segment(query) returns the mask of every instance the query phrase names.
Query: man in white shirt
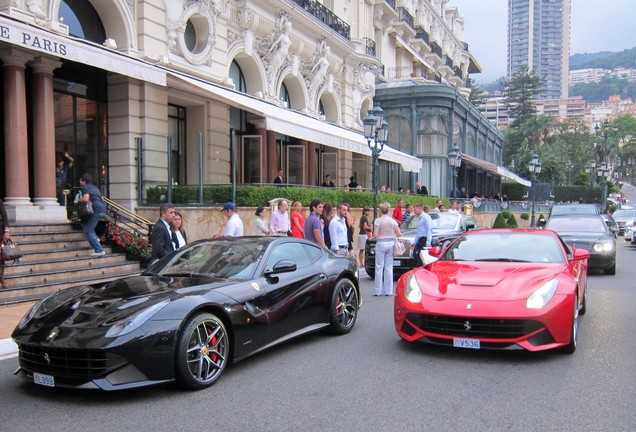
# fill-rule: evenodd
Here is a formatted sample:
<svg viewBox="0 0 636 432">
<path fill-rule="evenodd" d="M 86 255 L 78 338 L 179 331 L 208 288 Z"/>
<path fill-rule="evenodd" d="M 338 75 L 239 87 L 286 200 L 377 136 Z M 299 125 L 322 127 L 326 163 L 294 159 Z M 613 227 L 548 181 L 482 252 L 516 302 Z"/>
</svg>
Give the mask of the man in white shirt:
<svg viewBox="0 0 636 432">
<path fill-rule="evenodd" d="M 225 228 L 224 236 L 243 236 L 244 230 L 243 224 L 238 214 L 236 213 L 234 204 L 231 202 L 226 202 L 221 211 L 225 213 L 228 219 L 228 222 Z"/>
<path fill-rule="evenodd" d="M 287 236 L 291 228 L 288 212 L 289 203 L 285 200 L 281 200 L 278 202 L 277 209 L 271 214 L 270 221 L 270 231 L 271 235 L 280 236 Z"/>
<path fill-rule="evenodd" d="M 347 223 L 346 217 L 349 210 L 349 207 L 347 203 L 338 203 L 336 214 L 329 224 L 329 231 L 331 242 L 331 250 L 337 254 L 344 256 L 348 254 L 348 246 Z"/>
<path fill-rule="evenodd" d="M 453 201 L 452 200 L 450 209 L 448 211 L 452 213 L 461 213 L 460 205 L 459 201 Z"/>
</svg>

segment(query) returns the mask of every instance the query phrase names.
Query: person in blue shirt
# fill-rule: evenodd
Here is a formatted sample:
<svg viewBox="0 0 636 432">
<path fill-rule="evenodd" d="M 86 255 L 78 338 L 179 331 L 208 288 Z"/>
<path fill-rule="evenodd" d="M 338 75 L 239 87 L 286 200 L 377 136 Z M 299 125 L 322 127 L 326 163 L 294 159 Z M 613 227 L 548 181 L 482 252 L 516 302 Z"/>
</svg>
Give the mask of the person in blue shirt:
<svg viewBox="0 0 636 432">
<path fill-rule="evenodd" d="M 105 252 L 95 231 L 96 226 L 106 214 L 106 206 L 102 198 L 102 194 L 96 186 L 92 184 L 92 177 L 88 172 L 81 175 L 79 182 L 80 184 L 80 201 L 85 202 L 90 200 L 93 207 L 94 214 L 87 219 L 80 221 L 90 246 L 95 250 L 90 256 L 104 256 Z"/>
<path fill-rule="evenodd" d="M 423 265 L 420 256 L 420 251 L 429 246 L 432 239 L 432 221 L 427 212 L 431 207 L 417 203 L 414 208 L 414 212 L 418 219 L 417 229 L 415 238 L 410 247 L 413 251 L 417 268 Z"/>
</svg>

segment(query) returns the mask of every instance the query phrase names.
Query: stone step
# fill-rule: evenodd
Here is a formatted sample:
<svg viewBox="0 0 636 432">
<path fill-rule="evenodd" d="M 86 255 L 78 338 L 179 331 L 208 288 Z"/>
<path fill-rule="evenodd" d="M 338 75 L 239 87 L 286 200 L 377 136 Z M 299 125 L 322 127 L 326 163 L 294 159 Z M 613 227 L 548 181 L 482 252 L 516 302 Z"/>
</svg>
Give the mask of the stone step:
<svg viewBox="0 0 636 432">
<path fill-rule="evenodd" d="M 82 237 L 82 238 L 66 240 L 64 239 L 59 239 L 56 241 L 51 241 L 49 240 L 41 242 L 15 242 L 24 253 L 38 251 L 46 251 L 70 248 L 75 249 L 82 247 L 88 247 L 88 241 Z"/>
<path fill-rule="evenodd" d="M 75 258 L 88 256 L 95 251 L 86 243 L 85 245 L 76 247 L 75 248 L 71 247 L 59 249 L 53 249 L 37 251 L 25 251 L 21 249 L 25 254 L 19 261 L 18 264 L 36 264 L 41 261 L 44 262 L 52 260 L 59 261 Z M 109 253 L 110 249 L 111 248 L 105 247 L 105 252 Z"/>
<path fill-rule="evenodd" d="M 82 231 L 72 230 L 74 231 L 49 231 L 26 233 L 21 233 L 17 235 L 12 234 L 11 238 L 14 243 L 21 244 L 29 244 L 39 242 L 51 242 L 56 243 L 62 241 L 87 239 Z"/>
<path fill-rule="evenodd" d="M 129 271 L 123 271 L 99 277 L 92 278 L 88 280 L 82 277 L 69 277 L 68 279 L 42 284 L 34 284 L 30 286 L 18 286 L 7 289 L 0 289 L 0 305 L 13 304 L 38 300 L 43 298 L 54 292 L 64 289 L 89 284 L 93 285 L 96 284 L 104 283 L 124 277 L 140 274 L 141 269 L 137 269 Z"/>
<path fill-rule="evenodd" d="M 116 254 L 108 253 L 104 256 L 100 257 L 91 257 L 92 249 L 82 251 L 82 256 L 73 256 L 62 259 L 56 254 L 50 254 L 46 257 L 38 260 L 25 261 L 25 256 L 19 261 L 12 265 L 5 266 L 5 277 L 22 277 L 34 274 L 72 269 L 82 266 L 86 268 L 108 264 L 126 264 L 130 262 L 126 260 L 125 254 Z"/>
<path fill-rule="evenodd" d="M 63 232 L 82 231 L 79 225 L 68 223 L 65 224 L 57 224 L 35 225 L 15 225 L 10 227 L 12 236 L 15 234 L 31 233 L 44 232 Z"/>
<path fill-rule="evenodd" d="M 51 271 L 41 271 L 25 274 L 18 274 L 9 276 L 5 274 L 5 281 L 11 287 L 27 287 L 33 285 L 50 283 L 60 281 L 71 278 L 83 278 L 87 281 L 107 275 L 113 272 L 126 272 L 131 271 L 140 267 L 138 262 L 132 262 L 128 261 L 115 263 L 97 263 L 96 259 L 92 266 L 80 265 L 74 267 Z"/>
</svg>

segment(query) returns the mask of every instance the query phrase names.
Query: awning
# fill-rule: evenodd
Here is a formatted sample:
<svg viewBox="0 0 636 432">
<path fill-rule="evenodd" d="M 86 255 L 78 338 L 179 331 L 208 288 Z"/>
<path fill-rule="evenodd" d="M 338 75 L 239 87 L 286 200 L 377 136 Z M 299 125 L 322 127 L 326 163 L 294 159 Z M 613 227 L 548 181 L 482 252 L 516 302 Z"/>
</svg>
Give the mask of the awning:
<svg viewBox="0 0 636 432">
<path fill-rule="evenodd" d="M 230 105 L 253 113 L 265 118 L 267 129 L 283 134 L 306 140 L 341 150 L 351 151 L 371 157 L 371 152 L 367 144 L 366 138 L 361 133 L 319 120 L 296 111 L 289 110 L 251 96 L 183 75 L 169 72 L 170 77 L 201 90 Z M 417 158 L 386 145 L 380 155 L 380 159 L 400 164 L 405 171 L 418 172 L 422 165 L 421 159 Z"/>
<path fill-rule="evenodd" d="M 10 43 L 21 48 L 88 65 L 115 73 L 127 76 L 162 86 L 166 86 L 166 72 L 155 66 L 122 53 L 98 46 L 89 42 L 47 31 L 0 15 L 0 23 L 2 30 L 0 41 Z"/>
<path fill-rule="evenodd" d="M 481 169 L 493 175 L 510 179 L 516 182 L 525 186 L 530 187 L 532 183 L 528 180 L 523 178 L 503 167 L 490 162 L 485 161 L 462 153 L 462 162 L 467 164 Z"/>
</svg>

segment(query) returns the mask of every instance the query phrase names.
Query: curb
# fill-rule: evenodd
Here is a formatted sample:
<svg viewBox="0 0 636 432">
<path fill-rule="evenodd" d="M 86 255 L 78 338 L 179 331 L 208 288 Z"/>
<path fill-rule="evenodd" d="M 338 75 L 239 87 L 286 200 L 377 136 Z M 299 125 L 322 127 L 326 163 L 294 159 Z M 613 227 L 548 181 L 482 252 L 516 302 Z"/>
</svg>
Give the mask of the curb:
<svg viewBox="0 0 636 432">
<path fill-rule="evenodd" d="M 15 357 L 17 355 L 18 351 L 17 345 L 13 341 L 12 339 L 2 339 L 0 342 L 0 359 Z"/>
</svg>

